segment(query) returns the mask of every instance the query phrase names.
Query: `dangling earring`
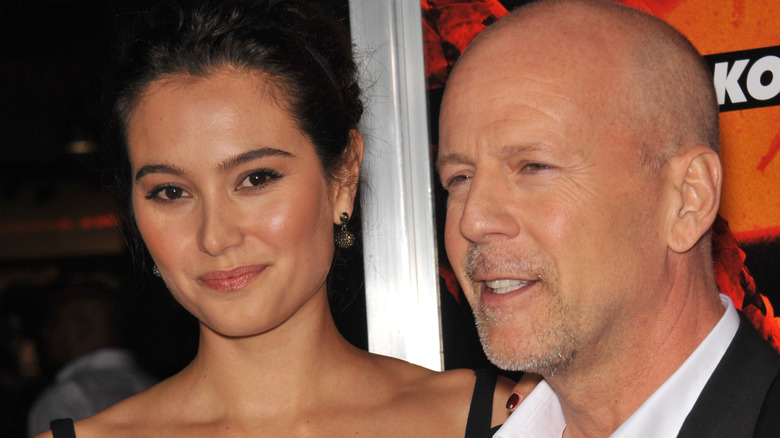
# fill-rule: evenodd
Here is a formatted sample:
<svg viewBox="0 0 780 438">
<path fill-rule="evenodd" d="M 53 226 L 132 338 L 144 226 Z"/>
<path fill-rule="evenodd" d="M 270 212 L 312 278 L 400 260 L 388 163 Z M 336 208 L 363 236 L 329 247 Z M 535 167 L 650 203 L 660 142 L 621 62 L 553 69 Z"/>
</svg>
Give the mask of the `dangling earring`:
<svg viewBox="0 0 780 438">
<path fill-rule="evenodd" d="M 347 225 L 350 218 L 346 212 L 343 212 L 340 216 L 341 223 L 340 228 L 335 237 L 335 242 L 338 247 L 344 249 L 351 247 L 355 241 L 355 235 L 347 229 Z"/>
<path fill-rule="evenodd" d="M 152 271 L 153 275 L 159 278 L 163 277 L 162 276 L 161 273 L 158 268 L 156 264 L 154 264 L 152 268 Z"/>
</svg>

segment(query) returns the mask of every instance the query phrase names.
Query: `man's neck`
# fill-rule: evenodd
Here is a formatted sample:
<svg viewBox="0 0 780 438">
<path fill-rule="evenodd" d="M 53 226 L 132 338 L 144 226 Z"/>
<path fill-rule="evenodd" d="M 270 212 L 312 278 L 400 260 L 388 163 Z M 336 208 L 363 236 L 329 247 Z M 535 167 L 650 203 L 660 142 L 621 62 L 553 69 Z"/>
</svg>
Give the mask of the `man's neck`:
<svg viewBox="0 0 780 438">
<path fill-rule="evenodd" d="M 582 352 L 571 366 L 558 376 L 544 376 L 558 396 L 567 425 L 564 437 L 601 437 L 610 435 L 661 385 L 674 373 L 699 345 L 718 322 L 723 314 L 723 307 L 715 292 L 705 295 L 699 294 L 700 299 L 672 300 L 659 301 L 654 307 L 642 313 L 646 319 L 628 324 L 621 324 L 611 333 L 605 335 L 599 343 Z M 668 303 L 679 303 L 675 307 Z"/>
</svg>

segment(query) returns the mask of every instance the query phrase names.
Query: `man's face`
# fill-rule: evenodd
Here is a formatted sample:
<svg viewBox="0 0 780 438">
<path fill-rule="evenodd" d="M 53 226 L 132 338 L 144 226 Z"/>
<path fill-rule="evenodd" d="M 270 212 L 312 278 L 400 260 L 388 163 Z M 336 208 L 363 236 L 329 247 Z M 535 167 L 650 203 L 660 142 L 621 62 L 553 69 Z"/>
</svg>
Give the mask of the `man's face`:
<svg viewBox="0 0 780 438">
<path fill-rule="evenodd" d="M 637 140 L 619 116 L 620 108 L 610 101 L 609 86 L 621 86 L 623 80 L 609 61 L 596 58 L 575 65 L 556 49 L 539 46 L 529 54 L 533 63 L 516 50 L 510 53 L 504 48 L 523 43 L 492 36 L 466 57 L 450 79 L 442 110 L 438 167 L 442 183 L 449 192 L 445 236 L 447 254 L 474 311 L 482 341 L 489 358 L 501 368 L 536 372 L 547 376 L 565 371 L 576 359 L 585 364 L 609 352 L 610 341 L 617 338 L 646 298 L 642 286 L 662 281 L 657 265 L 666 248 L 659 238 L 662 220 L 658 207 L 661 197 L 660 184 L 638 167 Z"/>
</svg>

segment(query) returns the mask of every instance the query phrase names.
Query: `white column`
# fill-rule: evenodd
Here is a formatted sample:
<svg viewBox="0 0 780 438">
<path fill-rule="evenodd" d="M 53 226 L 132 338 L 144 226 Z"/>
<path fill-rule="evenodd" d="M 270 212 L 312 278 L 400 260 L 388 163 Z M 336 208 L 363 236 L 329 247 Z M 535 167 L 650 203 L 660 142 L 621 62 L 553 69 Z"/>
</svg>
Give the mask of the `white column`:
<svg viewBox="0 0 780 438">
<path fill-rule="evenodd" d="M 363 84 L 368 103 L 362 126 L 367 148 L 364 164 L 364 177 L 367 183 L 362 189 L 365 275 L 369 349 L 373 352 L 403 359 L 436 370 L 443 368 L 431 167 L 426 100 L 421 9 L 419 0 L 350 0 L 351 32 L 358 60 L 362 66 Z"/>
</svg>

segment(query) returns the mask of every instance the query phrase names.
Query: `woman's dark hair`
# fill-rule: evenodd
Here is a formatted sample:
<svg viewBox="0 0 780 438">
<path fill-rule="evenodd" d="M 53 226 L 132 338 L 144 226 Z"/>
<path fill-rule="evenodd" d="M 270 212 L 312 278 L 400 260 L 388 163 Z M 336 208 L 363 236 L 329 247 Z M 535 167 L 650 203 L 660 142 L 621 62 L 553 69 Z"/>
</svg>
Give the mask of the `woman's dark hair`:
<svg viewBox="0 0 780 438">
<path fill-rule="evenodd" d="M 118 55 L 109 98 L 110 104 L 107 134 L 103 146 L 108 155 L 111 175 L 108 184 L 118 197 L 121 205 L 122 225 L 132 253 L 136 256 L 145 255 L 133 216 L 131 200 L 132 177 L 127 150 L 127 129 L 132 112 L 152 82 L 179 74 L 205 77 L 224 67 L 261 72 L 279 87 L 279 102 L 298 122 L 301 128 L 313 142 L 326 178 L 331 179 L 347 157 L 351 130 L 356 129 L 363 111 L 356 65 L 352 55 L 352 46 L 346 26 L 323 13 L 307 2 L 295 0 L 206 0 L 188 4 L 165 2 L 159 3 L 146 13 L 136 15 L 129 31 L 120 30 Z M 359 219 L 350 221 L 351 226 L 359 225 Z"/>
</svg>

